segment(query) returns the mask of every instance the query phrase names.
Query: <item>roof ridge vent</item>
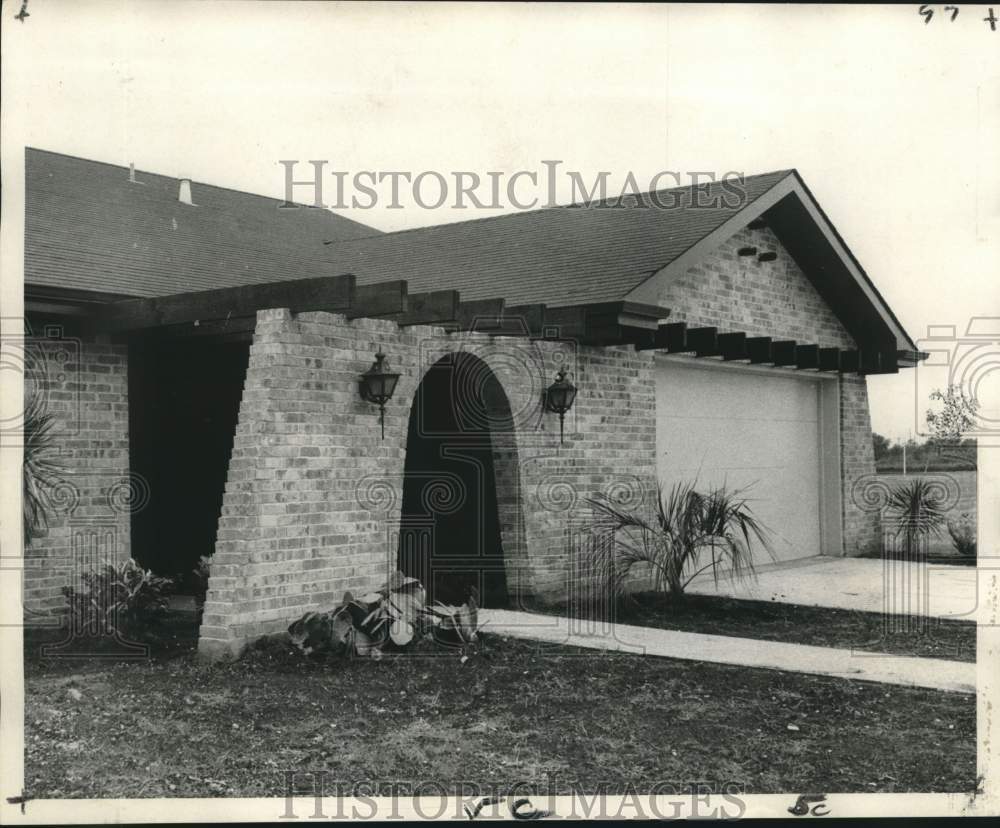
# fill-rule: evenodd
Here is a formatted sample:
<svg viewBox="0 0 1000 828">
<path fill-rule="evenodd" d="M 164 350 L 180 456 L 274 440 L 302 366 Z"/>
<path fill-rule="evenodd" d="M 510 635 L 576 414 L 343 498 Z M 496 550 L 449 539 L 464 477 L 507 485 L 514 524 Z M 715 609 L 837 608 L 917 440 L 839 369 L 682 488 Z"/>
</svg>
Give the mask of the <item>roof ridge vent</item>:
<svg viewBox="0 0 1000 828">
<path fill-rule="evenodd" d="M 135 165 L 134 162 L 129 162 L 129 176 L 128 180 L 130 184 L 137 184 L 142 185 L 146 183 L 144 182 L 138 181 L 136 177 Z"/>
<path fill-rule="evenodd" d="M 191 206 L 198 206 L 193 203 L 192 194 L 192 181 L 188 178 L 181 178 L 179 182 L 179 191 L 178 198 L 179 202 Z"/>
</svg>

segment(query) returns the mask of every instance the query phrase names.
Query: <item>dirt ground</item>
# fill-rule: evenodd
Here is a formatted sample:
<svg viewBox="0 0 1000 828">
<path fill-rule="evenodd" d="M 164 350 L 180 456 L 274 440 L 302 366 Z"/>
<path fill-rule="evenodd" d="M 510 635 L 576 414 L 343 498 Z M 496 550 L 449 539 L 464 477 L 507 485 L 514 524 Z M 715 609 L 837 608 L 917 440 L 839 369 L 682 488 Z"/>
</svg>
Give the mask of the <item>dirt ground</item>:
<svg viewBox="0 0 1000 828">
<path fill-rule="evenodd" d="M 191 641 L 180 639 L 142 660 L 39 659 L 35 639 L 26 654 L 26 789 L 31 797 L 128 797 L 285 796 L 288 771 L 326 771 L 330 786 L 340 781 L 402 784 L 401 791 L 429 780 L 459 792 L 462 779 L 498 786 L 525 785 L 566 793 L 652 788 L 656 783 L 730 785 L 749 793 L 783 792 L 970 791 L 976 776 L 975 699 L 971 696 L 729 666 L 575 650 L 485 635 L 482 650 L 463 664 L 454 653 L 386 656 L 381 660 L 305 659 L 274 640 L 235 662 L 211 665 L 195 660 Z"/>
</svg>

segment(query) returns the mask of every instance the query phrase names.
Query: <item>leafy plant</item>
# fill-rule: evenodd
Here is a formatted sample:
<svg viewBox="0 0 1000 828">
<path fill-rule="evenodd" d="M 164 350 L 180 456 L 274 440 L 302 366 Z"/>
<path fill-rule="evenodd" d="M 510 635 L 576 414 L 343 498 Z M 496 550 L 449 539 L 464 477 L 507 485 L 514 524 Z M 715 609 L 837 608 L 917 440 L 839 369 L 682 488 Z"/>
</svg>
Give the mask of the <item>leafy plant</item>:
<svg viewBox="0 0 1000 828">
<path fill-rule="evenodd" d="M 97 636 L 117 633 L 122 636 L 139 635 L 164 612 L 167 606 L 168 596 L 174 584 L 173 579 L 155 575 L 149 570 L 144 569 L 131 557 L 117 566 L 106 564 L 96 570 L 81 573 L 78 587 L 68 586 L 62 588 L 74 631 L 86 635 Z"/>
<path fill-rule="evenodd" d="M 404 649 L 429 635 L 437 642 L 460 647 L 464 658 L 477 639 L 477 608 L 474 594 L 461 608 L 438 603 L 431 607 L 425 607 L 426 592 L 418 580 L 398 571 L 379 590 L 357 597 L 347 592 L 339 606 L 327 612 L 308 612 L 288 627 L 291 642 L 304 654 L 323 653 L 366 656 L 378 659 L 386 647 Z"/>
<path fill-rule="evenodd" d="M 25 547 L 46 530 L 53 506 L 52 493 L 61 480 L 64 470 L 63 465 L 56 457 L 55 420 L 52 414 L 46 407 L 44 398 L 38 391 L 27 391 L 23 422 L 23 469 L 22 528 Z"/>
<path fill-rule="evenodd" d="M 963 513 L 957 518 L 952 518 L 947 521 L 947 531 L 958 554 L 965 557 L 976 557 L 977 551 L 976 522 L 969 513 Z"/>
<path fill-rule="evenodd" d="M 436 621 L 432 634 L 437 642 L 446 646 L 460 648 L 464 662 L 478 641 L 478 591 L 473 588 L 465 603 L 457 607 L 445 604 L 439 601 L 429 607 L 422 610 Z"/>
<path fill-rule="evenodd" d="M 598 533 L 611 531 L 611 542 L 596 545 L 593 560 L 597 576 L 614 595 L 623 595 L 628 578 L 636 564 L 647 564 L 652 568 L 656 591 L 667 589 L 672 596 L 681 596 L 694 577 L 710 568 L 717 579 L 720 566 L 726 567 L 734 578 L 743 579 L 754 576 L 753 548 L 757 543 L 773 558 L 769 530 L 755 517 L 744 496 L 746 489 L 730 490 L 723 486 L 704 492 L 695 490 L 696 483 L 676 483 L 667 493 L 659 485 L 655 513 L 648 518 L 635 511 L 619 509 L 606 496 L 588 500 L 597 514 L 594 531 Z"/>
<path fill-rule="evenodd" d="M 945 522 L 945 514 L 941 506 L 941 489 L 923 478 L 915 478 L 892 491 L 887 502 L 886 514 L 896 537 L 903 539 L 904 550 L 909 557 L 917 552 L 922 541 L 930 536 L 940 536 Z"/>
</svg>

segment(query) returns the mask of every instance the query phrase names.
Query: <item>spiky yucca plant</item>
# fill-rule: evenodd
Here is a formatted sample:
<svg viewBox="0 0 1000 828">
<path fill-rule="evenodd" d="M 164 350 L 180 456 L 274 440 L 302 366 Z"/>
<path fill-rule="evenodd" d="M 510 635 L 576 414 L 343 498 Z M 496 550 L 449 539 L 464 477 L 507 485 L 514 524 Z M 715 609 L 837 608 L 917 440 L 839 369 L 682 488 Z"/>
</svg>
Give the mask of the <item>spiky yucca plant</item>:
<svg viewBox="0 0 1000 828">
<path fill-rule="evenodd" d="M 731 490 L 723 486 L 703 492 L 697 490 L 695 483 L 677 483 L 667 492 L 658 485 L 656 509 L 651 519 L 635 511 L 619 509 L 606 496 L 588 500 L 596 512 L 595 533 L 610 529 L 614 536 L 611 543 L 596 544 L 593 562 L 597 578 L 606 584 L 613 595 L 623 595 L 629 575 L 636 564 L 647 564 L 652 568 L 657 592 L 667 589 L 673 597 L 681 596 L 694 577 L 710 568 L 717 579 L 722 566 L 739 580 L 754 576 L 753 547 L 757 543 L 773 558 L 769 529 L 754 516 L 744 496 L 746 489 Z M 708 562 L 698 561 L 701 554 L 708 554 Z"/>
<path fill-rule="evenodd" d="M 56 441 L 53 433 L 55 422 L 52 413 L 47 410 L 43 396 L 35 391 L 26 391 L 23 424 L 23 535 L 25 547 L 47 528 L 49 515 L 52 509 L 52 492 L 59 483 L 64 470 L 56 455 Z"/>
<path fill-rule="evenodd" d="M 922 539 L 932 535 L 940 537 L 945 520 L 945 514 L 941 504 L 941 492 L 939 487 L 923 478 L 916 478 L 893 490 L 888 500 L 886 511 L 895 535 L 902 538 L 906 554 L 912 556 L 917 552 Z"/>
</svg>

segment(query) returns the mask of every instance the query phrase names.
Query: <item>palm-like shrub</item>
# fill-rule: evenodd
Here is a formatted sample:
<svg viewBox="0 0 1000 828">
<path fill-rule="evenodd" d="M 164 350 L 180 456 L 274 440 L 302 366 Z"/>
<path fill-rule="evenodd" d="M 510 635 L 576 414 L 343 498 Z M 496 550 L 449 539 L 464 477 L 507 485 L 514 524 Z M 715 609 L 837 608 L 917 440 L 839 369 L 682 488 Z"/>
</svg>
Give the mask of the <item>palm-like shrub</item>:
<svg viewBox="0 0 1000 828">
<path fill-rule="evenodd" d="M 896 537 L 902 539 L 904 550 L 908 556 L 913 556 L 918 550 L 922 540 L 930 536 L 940 536 L 945 522 L 945 514 L 941 502 L 942 492 L 940 487 L 922 478 L 916 478 L 893 490 L 888 500 L 886 510 L 890 526 Z"/>
<path fill-rule="evenodd" d="M 23 474 L 22 523 L 24 543 L 26 547 L 47 528 L 49 515 L 52 509 L 52 492 L 60 481 L 63 468 L 57 458 L 54 434 L 55 422 L 52 413 L 47 410 L 43 396 L 37 392 L 27 392 L 23 421 Z"/>
<path fill-rule="evenodd" d="M 681 596 L 694 577 L 710 568 L 717 579 L 720 568 L 726 569 L 737 581 L 754 576 L 753 550 L 757 544 L 773 558 L 769 530 L 754 515 L 744 495 L 747 489 L 730 490 L 723 486 L 703 492 L 696 489 L 696 483 L 676 483 L 668 492 L 658 486 L 655 514 L 647 518 L 637 511 L 620 509 L 604 496 L 589 500 L 598 518 L 592 528 L 594 534 L 611 533 L 610 543 L 594 544 L 593 563 L 596 577 L 605 584 L 613 595 L 624 595 L 629 576 L 636 565 L 648 564 L 652 571 L 656 591 L 668 591 L 672 597 Z"/>
</svg>

